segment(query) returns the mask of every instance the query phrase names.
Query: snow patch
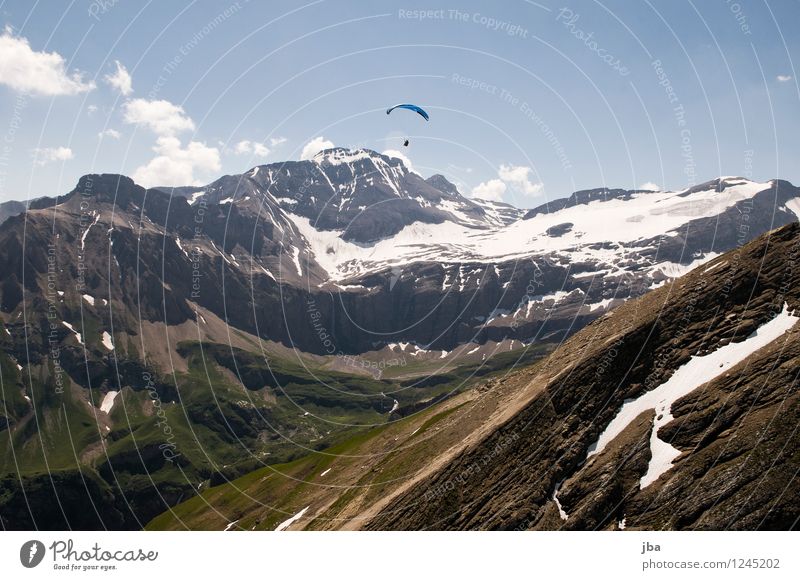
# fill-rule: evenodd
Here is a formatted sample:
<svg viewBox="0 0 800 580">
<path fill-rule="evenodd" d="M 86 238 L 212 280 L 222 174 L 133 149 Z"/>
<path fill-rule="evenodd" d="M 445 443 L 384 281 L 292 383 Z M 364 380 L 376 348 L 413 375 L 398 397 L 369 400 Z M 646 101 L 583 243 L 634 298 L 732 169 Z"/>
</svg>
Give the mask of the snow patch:
<svg viewBox="0 0 800 580">
<path fill-rule="evenodd" d="M 365 286 L 360 284 L 352 284 L 344 285 L 336 284 L 337 287 L 342 290 L 354 289 L 357 290 L 367 290 L 369 289 Z"/>
<path fill-rule="evenodd" d="M 82 298 L 89 304 L 92 306 L 96 305 L 95 304 L 95 298 L 90 295 L 86 294 L 82 294 Z"/>
<path fill-rule="evenodd" d="M 175 242 L 177 246 L 187 258 L 189 255 L 187 251 L 183 246 L 179 237 L 175 237 Z"/>
<path fill-rule="evenodd" d="M 602 269 L 604 270 L 598 270 L 578 273 L 572 274 L 572 279 L 578 279 L 599 277 L 612 272 L 612 269 Z"/>
<path fill-rule="evenodd" d="M 603 299 L 598 302 L 590 304 L 584 304 L 589 307 L 590 313 L 600 309 L 605 309 L 616 299 L 612 298 Z"/>
<path fill-rule="evenodd" d="M 109 415 L 113 407 L 115 399 L 120 392 L 111 390 L 107 392 L 102 401 L 99 409 Z"/>
<path fill-rule="evenodd" d="M 564 510 L 558 498 L 558 492 L 561 486 L 564 482 L 564 480 L 560 480 L 556 485 L 552 494 L 552 498 L 558 509 L 559 515 L 563 521 L 567 521 L 569 517 L 567 513 Z"/>
<path fill-rule="evenodd" d="M 311 506 L 307 506 L 295 515 L 279 524 L 275 529 L 275 531 L 283 531 L 285 530 L 294 523 L 303 517 L 306 512 Z"/>
<path fill-rule="evenodd" d="M 80 344 L 83 344 L 83 342 L 81 334 L 76 331 L 73 326 L 69 323 L 62 320 L 62 324 L 75 334 L 76 338 Z"/>
<path fill-rule="evenodd" d="M 371 155 L 367 150 L 359 149 L 352 151 L 340 148 L 324 150 L 313 156 L 313 161 L 318 164 L 325 162 L 326 163 L 334 166 L 353 163 L 353 162 L 365 159 L 370 159 Z"/>
<path fill-rule="evenodd" d="M 712 271 L 728 263 L 726 260 L 724 260 L 710 266 L 703 270 L 703 273 L 707 273 Z"/>
<path fill-rule="evenodd" d="M 205 195 L 206 191 L 205 190 L 201 190 L 192 194 L 190 200 L 188 201 L 189 205 L 193 205 L 198 199 L 204 195 Z"/>
<path fill-rule="evenodd" d="M 787 201 L 785 205 L 786 208 L 793 213 L 794 213 L 797 218 L 800 219 L 800 196 Z"/>
<path fill-rule="evenodd" d="M 85 241 L 91 228 L 99 221 L 100 217 L 99 212 L 94 212 L 95 219 L 84 231 L 81 238 L 81 250 L 83 251 L 85 247 Z"/>
<path fill-rule="evenodd" d="M 298 275 L 302 277 L 303 273 L 302 271 L 302 267 L 300 259 L 300 251 L 299 247 L 295 246 L 292 248 L 293 252 L 293 261 L 295 265 Z"/>
<path fill-rule="evenodd" d="M 749 356 L 778 338 L 794 326 L 799 318 L 788 312 L 788 304 L 785 304 L 781 313 L 760 327 L 744 341 L 731 343 L 703 356 L 695 356 L 675 371 L 667 382 L 635 399 L 626 401 L 616 416 L 601 434 L 597 441 L 590 446 L 587 458 L 600 453 L 640 414 L 651 409 L 656 411 L 656 415 L 650 437 L 651 457 L 647 472 L 640 480 L 641 489 L 647 487 L 672 467 L 674 461 L 682 452 L 658 438 L 658 429 L 674 420 L 670 410 L 674 403 L 700 386 L 723 374 Z"/>
<path fill-rule="evenodd" d="M 663 262 L 654 266 L 653 270 L 659 270 L 666 276 L 672 278 L 677 278 L 683 276 L 697 267 L 716 258 L 722 254 L 714 252 L 705 255 L 704 257 L 698 258 L 688 264 L 682 264 L 671 262 Z"/>
<path fill-rule="evenodd" d="M 101 338 L 103 346 L 110 351 L 114 350 L 113 339 L 112 341 L 112 336 L 108 331 L 104 331 Z"/>
<path fill-rule="evenodd" d="M 218 249 L 213 240 L 209 240 L 213 248 L 218 252 L 225 262 L 229 264 L 229 265 L 233 265 L 233 264 L 228 258 L 222 250 Z"/>
</svg>

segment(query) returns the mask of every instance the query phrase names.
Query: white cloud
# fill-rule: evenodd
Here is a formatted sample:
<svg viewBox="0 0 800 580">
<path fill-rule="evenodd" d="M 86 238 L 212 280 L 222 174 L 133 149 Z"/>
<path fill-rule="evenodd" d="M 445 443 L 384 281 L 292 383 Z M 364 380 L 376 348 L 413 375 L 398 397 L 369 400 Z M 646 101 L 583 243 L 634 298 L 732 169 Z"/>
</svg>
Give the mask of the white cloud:
<svg viewBox="0 0 800 580">
<path fill-rule="evenodd" d="M 270 139 L 270 146 L 275 147 L 284 143 L 288 140 L 287 139 L 286 137 L 273 137 L 271 138 Z"/>
<path fill-rule="evenodd" d="M 314 138 L 303 147 L 300 158 L 302 160 L 308 160 L 310 159 L 319 152 L 325 149 L 333 148 L 334 146 L 333 142 L 327 140 L 322 136 Z"/>
<path fill-rule="evenodd" d="M 500 179 L 493 179 L 486 182 L 480 183 L 479 185 L 472 189 L 472 197 L 478 198 L 490 201 L 501 201 L 507 187 L 505 182 Z"/>
<path fill-rule="evenodd" d="M 86 111 L 87 109 L 87 114 L 90 118 L 98 109 L 99 108 L 95 105 L 88 105 Z"/>
<path fill-rule="evenodd" d="M 103 139 L 101 138 L 108 137 L 115 139 L 120 139 L 122 133 L 112 128 L 110 128 L 98 133 L 98 138 Z"/>
<path fill-rule="evenodd" d="M 417 173 L 414 169 L 411 161 L 402 151 L 391 149 L 389 149 L 382 152 L 383 155 L 394 158 L 400 159 L 409 171 Z"/>
<path fill-rule="evenodd" d="M 54 161 L 65 161 L 73 158 L 73 153 L 71 149 L 67 147 L 58 147 L 54 148 L 37 148 L 33 150 L 34 161 L 36 165 L 42 166 Z"/>
<path fill-rule="evenodd" d="M 270 154 L 270 149 L 261 143 L 248 140 L 242 140 L 235 145 L 234 152 L 238 155 L 246 155 L 244 154 L 254 155 L 258 157 L 266 157 Z"/>
<path fill-rule="evenodd" d="M 124 120 L 128 123 L 145 125 L 158 135 L 165 136 L 171 136 L 178 132 L 186 130 L 192 130 L 196 127 L 193 122 L 185 113 L 182 107 L 173 104 L 165 100 L 149 100 L 137 98 L 125 102 L 123 106 Z"/>
<path fill-rule="evenodd" d="M 178 138 L 170 136 L 160 136 L 154 149 L 158 155 L 145 165 L 139 168 L 134 172 L 133 177 L 136 182 L 146 187 L 196 185 L 200 184 L 194 177 L 194 171 L 207 172 L 215 172 L 221 169 L 219 150 L 196 141 L 190 141 L 184 148 Z"/>
<path fill-rule="evenodd" d="M 648 181 L 639 185 L 638 189 L 643 190 L 656 191 L 660 191 L 660 189 L 658 185 L 653 182 Z"/>
<path fill-rule="evenodd" d="M 111 86 L 116 89 L 124 96 L 128 96 L 133 92 L 132 85 L 132 80 L 131 76 L 127 70 L 119 61 L 115 61 L 116 67 L 116 73 L 109 75 L 105 75 L 104 80 Z"/>
<path fill-rule="evenodd" d="M 0 83 L 8 86 L 17 91 L 26 92 L 46 96 L 73 95 L 89 91 L 95 88 L 94 82 L 83 82 L 82 73 L 75 71 L 70 75 L 66 69 L 66 62 L 60 54 L 34 51 L 26 38 L 15 36 L 10 27 L 6 27 L 0 38 Z"/>
<path fill-rule="evenodd" d="M 777 75 L 776 79 L 780 82 L 787 82 L 791 80 L 793 76 L 789 75 Z"/>
<path fill-rule="evenodd" d="M 514 190 L 524 195 L 533 197 L 539 194 L 543 188 L 543 184 L 539 183 L 533 183 L 530 178 L 532 171 L 531 167 L 509 165 L 501 164 L 498 170 L 498 179 L 492 179 L 486 182 L 479 183 L 472 191 L 472 197 L 475 197 L 491 201 L 501 201 L 503 195 L 509 186 Z"/>
<path fill-rule="evenodd" d="M 498 173 L 499 178 L 504 182 L 520 192 L 528 196 L 536 196 L 542 189 L 544 184 L 538 183 L 532 183 L 529 177 L 532 171 L 531 167 L 521 166 L 505 165 L 501 164 Z"/>
</svg>

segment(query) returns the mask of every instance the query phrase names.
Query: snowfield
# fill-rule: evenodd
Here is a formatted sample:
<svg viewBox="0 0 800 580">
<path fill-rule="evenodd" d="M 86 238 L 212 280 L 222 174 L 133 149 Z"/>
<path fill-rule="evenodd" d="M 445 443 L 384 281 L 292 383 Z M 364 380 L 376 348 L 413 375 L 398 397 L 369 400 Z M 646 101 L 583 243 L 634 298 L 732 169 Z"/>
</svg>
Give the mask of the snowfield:
<svg viewBox="0 0 800 580">
<path fill-rule="evenodd" d="M 668 381 L 635 399 L 625 402 L 618 414 L 590 447 L 587 459 L 602 452 L 638 415 L 649 410 L 655 410 L 656 414 L 650 438 L 651 458 L 647 472 L 640 480 L 641 489 L 647 487 L 670 469 L 674 461 L 682 452 L 658 437 L 658 430 L 673 420 L 671 409 L 675 402 L 702 385 L 727 372 L 750 355 L 777 339 L 794 326 L 800 318 L 789 312 L 786 303 L 781 313 L 760 327 L 751 335 L 741 342 L 732 342 L 707 355 L 693 357 L 674 372 Z"/>
<path fill-rule="evenodd" d="M 356 244 L 341 239 L 344 230 L 321 231 L 316 229 L 309 219 L 289 213 L 289 218 L 307 242 L 317 261 L 333 280 L 340 280 L 393 266 L 401 266 L 420 261 L 494 263 L 526 257 L 534 253 L 568 253 L 572 262 L 591 261 L 612 265 L 620 256 L 620 248 L 603 248 L 590 246 L 612 240 L 619 245 L 652 239 L 674 230 L 694 219 L 712 217 L 770 187 L 770 182 L 759 183 L 742 180 L 730 180 L 728 185 L 721 193 L 712 188 L 689 194 L 678 192 L 645 192 L 632 194 L 630 199 L 598 200 L 504 225 L 478 228 L 465 225 L 474 220 L 463 214 L 456 215 L 461 223 L 448 221 L 438 224 L 416 222 L 405 227 L 394 236 L 369 244 Z M 717 254 L 709 254 L 688 265 L 666 263 L 653 266 L 669 276 L 675 276 L 714 258 Z M 547 235 L 549 228 L 571 222 L 573 228 L 559 236 Z"/>
</svg>

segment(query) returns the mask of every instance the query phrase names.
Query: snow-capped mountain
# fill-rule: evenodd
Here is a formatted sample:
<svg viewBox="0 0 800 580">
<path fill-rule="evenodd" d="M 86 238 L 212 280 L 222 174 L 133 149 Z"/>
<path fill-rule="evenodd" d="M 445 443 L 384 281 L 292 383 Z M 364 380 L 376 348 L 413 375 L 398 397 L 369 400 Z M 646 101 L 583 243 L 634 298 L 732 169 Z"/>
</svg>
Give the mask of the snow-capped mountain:
<svg viewBox="0 0 800 580">
<path fill-rule="evenodd" d="M 582 190 L 525 212 L 504 204 L 464 198 L 452 183 L 439 174 L 425 180 L 407 170 L 400 160 L 365 150 L 350 151 L 339 148 L 320 152 L 313 160 L 261 166 L 239 176 L 227 176 L 202 189 L 207 203 L 254 203 L 276 217 L 275 206 L 281 208 L 280 218 L 293 225 L 308 253 L 303 270 L 320 267 L 324 279 L 337 282 L 359 278 L 390 269 L 428 262 L 441 264 L 444 289 L 451 264 L 474 263 L 506 264 L 532 257 L 547 257 L 557 263 L 569 262 L 575 269 L 619 275 L 645 271 L 659 280 L 730 248 L 743 231 L 747 240 L 764 228 L 783 225 L 800 214 L 800 195 L 793 185 L 777 180 L 761 183 L 735 177 L 720 178 L 680 192 L 663 192 L 610 189 Z M 694 240 L 702 230 L 702 240 Z"/>
<path fill-rule="evenodd" d="M 42 220 L 42 236 L 48 237 L 53 218 L 70 232 L 87 228 L 76 199 L 94 199 L 97 227 L 82 234 L 84 241 L 112 255 L 112 271 L 119 265 L 121 276 L 143 286 L 145 313 L 164 314 L 160 287 L 175 304 L 166 314 L 180 321 L 193 316 L 187 301 L 198 303 L 239 328 L 308 352 L 324 352 L 319 327 L 337 336 L 337 349 L 347 354 L 377 350 L 394 343 L 412 343 L 419 349 L 451 351 L 464 343 L 557 341 L 631 296 L 637 296 L 773 228 L 796 220 L 800 209 L 800 190 L 784 180 L 756 182 L 734 177 L 720 178 L 677 193 L 604 189 L 581 191 L 526 212 L 507 205 L 467 199 L 443 175 L 424 179 L 395 159 L 369 150 L 325 149 L 311 160 L 258 166 L 240 175 L 225 176 L 205 187 L 145 190 L 118 176 L 88 176 L 56 207 L 26 212 L 28 226 Z M 21 278 L 10 277 L 0 295 L 5 310 L 14 312 L 21 300 Z M 142 270 L 123 271 L 137 259 L 134 247 L 154 246 Z M 129 289 L 112 290 L 105 269 L 94 275 L 106 293 Z M 193 295 L 193 272 L 203 279 L 203 292 Z M 24 225 L 11 219 L 3 226 L 9 234 Z M 158 285 L 154 288 L 140 273 L 151 271 Z M 267 324 L 279 311 L 286 323 Z M 314 321 L 307 312 L 309 301 L 314 302 Z M 101 241 L 94 233 L 109 232 Z"/>
<path fill-rule="evenodd" d="M 343 321 L 350 321 L 369 342 L 346 343 L 354 350 L 367 350 L 400 340 L 426 348 L 450 349 L 463 342 L 512 339 L 524 341 L 558 336 L 585 323 L 620 301 L 656 287 L 767 230 L 797 219 L 800 208 L 800 191 L 785 180 L 757 182 L 725 176 L 679 192 L 609 189 L 583 190 L 525 212 L 504 204 L 465 198 L 440 174 L 424 180 L 406 168 L 401 160 L 362 149 L 354 151 L 338 148 L 320 152 L 312 160 L 259 166 L 239 176 L 227 176 L 199 190 L 176 191 L 196 203 L 217 204 L 259 216 L 258 221 L 275 226 L 272 240 L 282 248 L 275 263 L 265 267 L 284 283 L 308 288 L 310 292 L 332 295 L 331 323 L 343 337 L 355 334 Z"/>
<path fill-rule="evenodd" d="M 290 215 L 308 220 L 316 229 L 335 232 L 344 240 L 359 244 L 368 244 L 395 235 L 406 226 L 416 223 L 436 224 L 451 220 L 476 227 L 487 226 L 497 222 L 496 209 L 488 214 L 483 206 L 465 198 L 442 176 L 437 175 L 427 180 L 407 169 L 401 160 L 364 149 L 353 150 L 335 148 L 319 152 L 312 160 L 263 165 L 237 176 L 226 176 L 200 189 L 189 191 L 179 189 L 177 193 L 190 194 L 195 201 L 202 197 L 207 203 L 226 203 L 258 198 L 258 203 L 281 209 Z"/>
</svg>

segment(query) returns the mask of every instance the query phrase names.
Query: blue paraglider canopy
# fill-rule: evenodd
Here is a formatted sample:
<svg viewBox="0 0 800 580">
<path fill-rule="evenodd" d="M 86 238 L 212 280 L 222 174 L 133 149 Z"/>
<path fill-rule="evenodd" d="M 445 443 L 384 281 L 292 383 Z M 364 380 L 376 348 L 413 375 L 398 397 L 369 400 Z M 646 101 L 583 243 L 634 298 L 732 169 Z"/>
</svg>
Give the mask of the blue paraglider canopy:
<svg viewBox="0 0 800 580">
<path fill-rule="evenodd" d="M 421 116 L 427 121 L 429 121 L 429 116 L 427 112 L 420 107 L 416 105 L 410 104 L 398 104 L 386 110 L 387 115 L 391 113 L 395 109 L 400 108 L 407 109 L 413 111 L 417 113 Z"/>
</svg>

